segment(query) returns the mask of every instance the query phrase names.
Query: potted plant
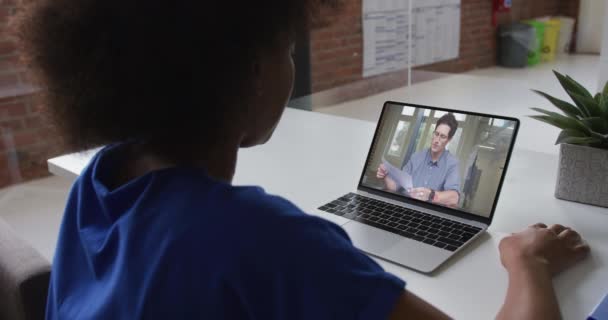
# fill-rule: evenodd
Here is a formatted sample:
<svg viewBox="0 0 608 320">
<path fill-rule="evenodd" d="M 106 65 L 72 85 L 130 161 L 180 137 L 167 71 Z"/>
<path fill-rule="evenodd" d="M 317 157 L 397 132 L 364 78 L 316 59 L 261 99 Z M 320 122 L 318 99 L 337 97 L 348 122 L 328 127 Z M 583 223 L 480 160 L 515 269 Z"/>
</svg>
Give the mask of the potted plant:
<svg viewBox="0 0 608 320">
<path fill-rule="evenodd" d="M 553 71 L 561 85 L 572 100 L 573 104 L 556 98 L 545 93 L 535 90 L 534 91 L 547 99 L 563 113 L 558 113 L 538 108 L 531 108 L 542 114 L 530 116 L 533 118 L 547 123 L 562 129 L 555 144 L 560 144 L 560 154 L 558 175 L 556 185 L 555 196 L 561 199 L 608 207 L 608 82 L 601 92 L 593 95 L 580 84 L 570 77 Z"/>
</svg>

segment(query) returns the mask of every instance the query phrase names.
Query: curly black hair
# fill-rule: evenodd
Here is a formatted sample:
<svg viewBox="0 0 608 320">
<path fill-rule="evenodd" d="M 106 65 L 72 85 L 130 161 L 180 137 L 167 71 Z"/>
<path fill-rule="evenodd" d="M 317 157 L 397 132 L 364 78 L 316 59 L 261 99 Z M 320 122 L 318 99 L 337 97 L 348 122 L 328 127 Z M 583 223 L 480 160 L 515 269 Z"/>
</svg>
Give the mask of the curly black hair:
<svg viewBox="0 0 608 320">
<path fill-rule="evenodd" d="M 458 122 L 455 117 L 453 113 L 447 113 L 438 119 L 436 126 L 437 127 L 442 124 L 444 124 L 450 127 L 450 131 L 448 135 L 450 139 L 453 137 L 457 130 L 458 126 Z"/>
<path fill-rule="evenodd" d="M 257 51 L 274 45 L 281 33 L 294 33 L 308 27 L 323 7 L 332 9 L 339 6 L 338 0 L 308 0 L 216 1 L 176 0 L 171 1 L 149 0 L 37 0 L 26 5 L 18 12 L 17 35 L 23 57 L 40 87 L 43 101 L 71 150 L 80 150 L 111 143 L 136 139 L 147 141 L 161 150 L 196 147 L 204 136 L 219 135 L 227 106 L 247 102 L 251 64 Z"/>
</svg>

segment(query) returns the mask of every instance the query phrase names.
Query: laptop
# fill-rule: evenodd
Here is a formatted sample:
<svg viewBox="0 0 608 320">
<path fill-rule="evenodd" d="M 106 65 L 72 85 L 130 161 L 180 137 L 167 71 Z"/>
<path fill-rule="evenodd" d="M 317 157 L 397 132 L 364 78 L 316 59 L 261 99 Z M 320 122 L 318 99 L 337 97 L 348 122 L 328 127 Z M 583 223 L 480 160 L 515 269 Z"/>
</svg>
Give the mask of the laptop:
<svg viewBox="0 0 608 320">
<path fill-rule="evenodd" d="M 519 120 L 514 118 L 389 101 L 384 105 L 356 191 L 348 193 L 318 208 L 315 213 L 342 226 L 356 247 L 373 256 L 425 273 L 431 273 L 453 256 L 480 236 L 491 224 L 519 128 Z"/>
</svg>

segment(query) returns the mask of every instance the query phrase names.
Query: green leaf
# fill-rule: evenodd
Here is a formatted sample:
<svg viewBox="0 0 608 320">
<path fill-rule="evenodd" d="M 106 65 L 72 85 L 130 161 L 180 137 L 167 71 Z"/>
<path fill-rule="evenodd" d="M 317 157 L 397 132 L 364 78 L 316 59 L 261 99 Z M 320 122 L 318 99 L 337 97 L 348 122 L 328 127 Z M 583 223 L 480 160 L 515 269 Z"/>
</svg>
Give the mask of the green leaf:
<svg viewBox="0 0 608 320">
<path fill-rule="evenodd" d="M 583 132 L 577 130 L 567 129 L 566 129 L 561 131 L 555 143 L 555 144 L 559 144 L 564 142 L 566 139 L 573 138 L 582 138 L 589 137 L 588 135 Z"/>
<path fill-rule="evenodd" d="M 600 94 L 600 100 L 599 104 L 600 110 L 604 113 L 604 117 L 608 118 L 608 81 L 607 81 L 604 86 L 602 90 L 599 94 Z"/>
<path fill-rule="evenodd" d="M 593 98 L 592 94 L 583 86 L 572 78 L 570 76 L 566 75 L 566 78 L 571 84 L 573 86 L 576 88 L 575 92 L 586 97 Z"/>
<path fill-rule="evenodd" d="M 594 146 L 592 147 L 607 148 L 608 150 L 608 135 L 602 135 L 595 132 L 587 133 L 581 132 L 576 130 L 566 129 L 561 132 L 557 139 L 556 144 L 563 143 L 580 144 Z"/>
<path fill-rule="evenodd" d="M 552 125 L 557 127 L 561 129 L 570 129 L 590 133 L 590 131 L 583 123 L 576 119 L 567 117 L 556 113 L 537 108 L 533 108 L 533 110 L 546 114 L 544 115 L 534 115 L 529 117 Z"/>
<path fill-rule="evenodd" d="M 599 133 L 593 130 L 583 122 L 577 119 L 568 117 L 557 113 L 538 108 L 533 108 L 531 109 L 544 114 L 545 115 L 541 115 L 531 116 L 531 118 L 553 125 L 564 130 L 569 129 L 583 132 L 587 134 L 588 136 L 593 137 L 603 142 L 608 144 L 608 134 Z"/>
<path fill-rule="evenodd" d="M 562 130 L 563 135 L 564 134 L 567 134 L 568 136 L 579 137 L 587 137 L 589 136 L 588 133 L 582 131 L 570 129 L 565 129 L 567 130 Z"/>
<path fill-rule="evenodd" d="M 568 76 L 565 76 L 558 72 L 554 70 L 554 73 L 558 79 L 563 88 L 567 91 L 571 91 L 583 96 L 590 97 L 588 98 L 593 98 L 593 97 L 589 91 L 584 88 L 584 87 L 574 80 Z"/>
<path fill-rule="evenodd" d="M 588 118 L 582 118 L 581 121 L 589 128 L 597 133 L 604 134 L 608 134 L 608 121 L 606 121 L 606 119 L 599 117 L 590 117 Z"/>
<path fill-rule="evenodd" d="M 602 113 L 597 102 L 592 98 L 580 95 L 574 92 L 568 91 L 568 93 L 576 104 L 583 112 L 587 117 L 593 117 L 600 116 Z"/>
<path fill-rule="evenodd" d="M 548 100 L 556 107 L 566 114 L 572 117 L 582 117 L 583 115 L 579 109 L 570 103 L 567 102 L 556 98 L 543 92 L 536 90 L 531 90 L 534 92 L 544 97 Z"/>
<path fill-rule="evenodd" d="M 605 118 L 608 118 L 608 96 L 604 96 L 602 93 L 601 101 L 599 105 L 600 110 L 603 114 L 604 119 Z"/>
<path fill-rule="evenodd" d="M 574 100 L 572 96 L 571 92 L 579 95 L 585 97 L 593 99 L 593 96 L 582 86 L 571 78 L 563 75 L 557 71 L 553 70 L 553 71 L 561 85 L 564 89 L 570 96 Z M 590 116 L 589 114 L 586 116 Z"/>
<path fill-rule="evenodd" d="M 608 145 L 608 134 L 603 134 L 596 132 L 593 130 L 589 130 L 589 134 L 591 137 L 595 137 L 595 138 L 599 139 L 605 143 L 607 143 Z"/>
<path fill-rule="evenodd" d="M 601 93 L 597 93 L 594 97 L 595 102 L 600 106 L 602 101 L 602 97 Z"/>
<path fill-rule="evenodd" d="M 583 145 L 594 145 L 601 144 L 600 140 L 593 137 L 576 137 L 564 136 L 560 135 L 560 136 L 556 142 L 556 144 L 566 143 L 570 144 Z"/>
</svg>

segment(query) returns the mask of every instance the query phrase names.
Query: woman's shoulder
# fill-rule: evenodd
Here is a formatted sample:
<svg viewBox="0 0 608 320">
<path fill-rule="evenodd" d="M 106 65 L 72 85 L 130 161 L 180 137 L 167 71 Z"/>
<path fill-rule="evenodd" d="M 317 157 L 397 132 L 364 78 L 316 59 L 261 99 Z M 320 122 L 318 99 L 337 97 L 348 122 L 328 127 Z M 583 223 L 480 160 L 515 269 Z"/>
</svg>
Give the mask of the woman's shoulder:
<svg viewBox="0 0 608 320">
<path fill-rule="evenodd" d="M 338 226 L 317 216 L 306 213 L 288 200 L 278 196 L 268 194 L 260 187 L 234 187 L 221 199 L 216 199 L 217 203 L 206 208 L 214 208 L 214 212 L 203 212 L 190 223 L 179 241 L 198 248 L 192 248 L 194 253 L 210 249 L 210 244 L 215 243 L 212 249 L 217 260 L 224 261 L 223 265 L 232 267 L 245 264 L 263 265 L 270 269 L 287 262 L 283 260 L 294 255 L 319 258 L 328 246 L 340 246 L 351 249 L 352 244 L 344 231 Z"/>
<path fill-rule="evenodd" d="M 232 187 L 230 191 L 230 200 L 229 205 L 249 211 L 250 210 L 254 210 L 262 214 L 285 216 L 298 216 L 306 214 L 300 208 L 290 201 L 280 196 L 269 194 L 262 188 L 257 186 L 249 186 L 245 187 Z"/>
<path fill-rule="evenodd" d="M 272 235 L 276 236 L 280 235 L 286 238 L 301 237 L 305 237 L 311 233 L 325 232 L 329 230 L 333 232 L 339 229 L 338 233 L 343 233 L 340 228 L 332 223 L 317 216 L 307 213 L 292 202 L 280 196 L 269 194 L 259 187 L 243 187 L 235 189 L 229 204 L 231 211 L 237 212 L 241 226 L 258 226 L 259 231 L 270 229 L 272 230 Z"/>
<path fill-rule="evenodd" d="M 340 228 L 332 223 L 321 218 L 307 213 L 290 201 L 280 196 L 269 194 L 259 186 L 245 186 L 241 187 L 218 185 L 208 190 L 207 195 L 189 196 L 185 201 L 190 203 L 187 207 L 199 211 L 192 222 L 192 228 L 208 228 L 212 223 L 215 229 L 226 229 L 230 230 L 229 236 L 233 239 L 242 238 L 262 242 L 275 240 L 280 237 L 285 241 L 293 241 L 307 237 L 312 233 L 327 232 L 343 237 L 347 236 Z"/>
</svg>

